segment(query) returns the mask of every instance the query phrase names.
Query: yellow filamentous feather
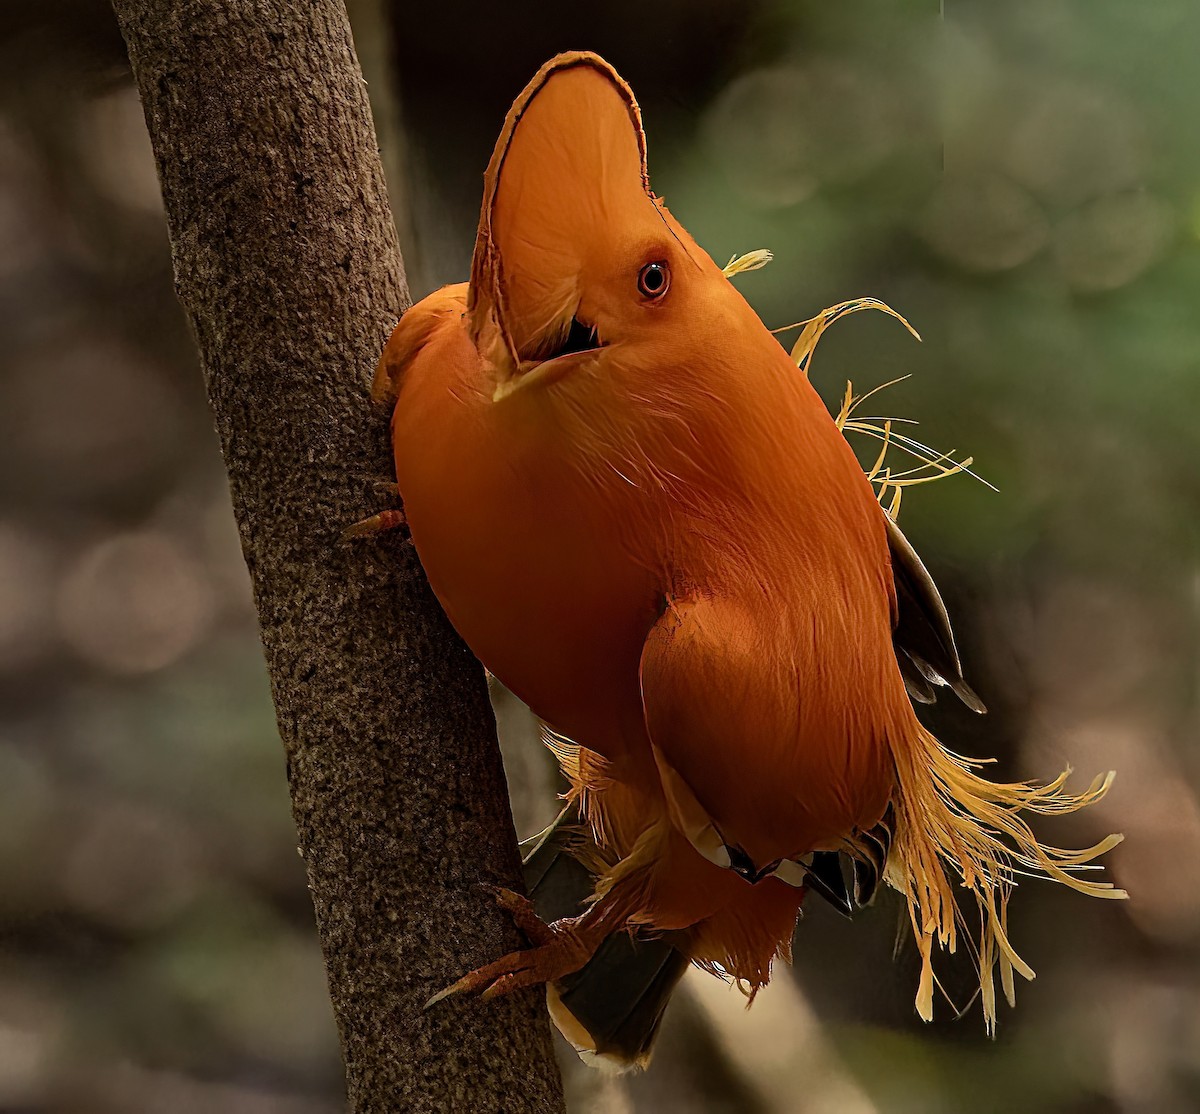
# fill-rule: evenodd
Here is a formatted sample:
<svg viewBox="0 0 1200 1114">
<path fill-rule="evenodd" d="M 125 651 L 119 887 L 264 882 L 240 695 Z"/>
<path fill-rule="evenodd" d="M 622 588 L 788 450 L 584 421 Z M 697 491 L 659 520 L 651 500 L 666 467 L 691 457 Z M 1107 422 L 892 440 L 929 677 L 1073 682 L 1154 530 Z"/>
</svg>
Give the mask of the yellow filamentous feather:
<svg viewBox="0 0 1200 1114">
<path fill-rule="evenodd" d="M 897 770 L 896 829 L 884 879 L 905 897 L 922 964 L 915 1008 L 924 1020 L 932 1019 L 935 976 L 932 959 L 934 941 L 951 953 L 956 950 L 960 913 L 947 869 L 976 900 L 981 922 L 976 956 L 985 1024 L 992 1035 L 996 1024 L 995 970 L 998 966 L 1005 999 L 1015 1005 L 1014 973 L 1030 981 L 1035 973 L 1010 945 L 1007 929 L 1007 902 L 1020 874 L 1051 879 L 1089 896 L 1123 900 L 1129 895 L 1109 882 L 1084 880 L 1072 875 L 1118 845 L 1124 837 L 1114 833 L 1091 847 L 1073 852 L 1041 844 L 1020 814 L 1024 812 L 1046 815 L 1075 812 L 1103 798 L 1113 783 L 1113 772 L 1097 777 L 1084 793 L 1072 794 L 1063 789 L 1070 769 L 1049 783 L 995 784 L 973 773 L 973 768 L 986 763 L 956 755 L 922 728 L 918 747 L 892 747 Z M 953 451 L 941 453 L 892 429 L 897 418 L 865 419 L 854 417 L 859 406 L 877 392 L 903 380 L 897 379 L 856 397 L 849 382 L 835 422 L 844 433 L 860 433 L 881 441 L 880 453 L 865 473 L 894 522 L 904 488 L 961 473 L 971 474 L 972 457 L 956 460 Z M 790 353 L 803 374 L 808 375 L 815 346 L 828 326 L 842 317 L 862 309 L 877 309 L 899 320 L 914 337 L 921 338 L 904 317 L 877 299 L 863 298 L 834 305 L 806 322 Z M 919 461 L 919 467 L 896 472 L 884 463 L 893 446 Z"/>
</svg>

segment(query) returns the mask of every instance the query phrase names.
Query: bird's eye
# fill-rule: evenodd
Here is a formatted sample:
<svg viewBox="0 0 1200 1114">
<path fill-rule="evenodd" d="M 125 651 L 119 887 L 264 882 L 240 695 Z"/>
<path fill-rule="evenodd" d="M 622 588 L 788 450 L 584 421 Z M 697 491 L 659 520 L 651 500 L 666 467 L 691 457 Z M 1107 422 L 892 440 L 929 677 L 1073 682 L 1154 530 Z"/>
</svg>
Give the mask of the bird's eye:
<svg viewBox="0 0 1200 1114">
<path fill-rule="evenodd" d="M 670 284 L 670 273 L 666 262 L 653 262 L 644 266 L 639 273 L 638 280 L 638 287 L 641 294 L 645 297 L 651 299 L 661 298 L 667 291 Z"/>
</svg>

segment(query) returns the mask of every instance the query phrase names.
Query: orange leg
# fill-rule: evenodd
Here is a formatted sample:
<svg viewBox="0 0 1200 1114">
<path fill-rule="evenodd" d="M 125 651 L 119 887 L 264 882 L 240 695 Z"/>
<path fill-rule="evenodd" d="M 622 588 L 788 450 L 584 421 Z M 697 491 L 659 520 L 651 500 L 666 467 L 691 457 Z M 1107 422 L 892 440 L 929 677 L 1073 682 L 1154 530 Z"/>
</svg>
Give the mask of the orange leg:
<svg viewBox="0 0 1200 1114">
<path fill-rule="evenodd" d="M 486 1000 L 532 986 L 557 980 L 582 968 L 607 937 L 623 926 L 630 912 L 622 903 L 609 901 L 613 894 L 594 904 L 580 917 L 564 918 L 547 925 L 538 918 L 529 900 L 509 890 L 495 887 L 492 891 L 498 904 L 511 914 L 517 926 L 535 946 L 529 949 L 512 953 L 495 962 L 475 970 L 428 1000 L 426 1009 L 449 997 L 459 994 L 477 995 Z"/>
</svg>

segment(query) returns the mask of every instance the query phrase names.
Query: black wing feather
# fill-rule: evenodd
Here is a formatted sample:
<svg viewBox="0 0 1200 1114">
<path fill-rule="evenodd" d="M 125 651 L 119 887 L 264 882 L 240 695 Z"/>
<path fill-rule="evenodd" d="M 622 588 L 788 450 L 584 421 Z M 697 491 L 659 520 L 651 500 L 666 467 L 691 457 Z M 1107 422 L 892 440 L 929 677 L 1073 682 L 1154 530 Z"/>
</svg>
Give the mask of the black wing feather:
<svg viewBox="0 0 1200 1114">
<path fill-rule="evenodd" d="M 897 525 L 885 514 L 897 602 L 897 614 L 893 637 L 897 657 L 907 690 L 912 698 L 923 703 L 931 703 L 935 698 L 933 686 L 948 685 L 968 707 L 981 714 L 986 711 L 985 706 L 963 678 L 961 665 L 947 611 L 932 577 Z"/>
</svg>

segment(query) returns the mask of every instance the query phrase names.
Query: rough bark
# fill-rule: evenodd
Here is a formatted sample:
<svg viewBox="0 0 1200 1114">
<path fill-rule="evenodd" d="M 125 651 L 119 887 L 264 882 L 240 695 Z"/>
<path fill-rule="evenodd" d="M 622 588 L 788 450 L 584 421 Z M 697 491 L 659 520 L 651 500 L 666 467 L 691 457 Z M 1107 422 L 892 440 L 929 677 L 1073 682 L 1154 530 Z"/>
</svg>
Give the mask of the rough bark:
<svg viewBox="0 0 1200 1114">
<path fill-rule="evenodd" d="M 424 999 L 468 970 L 521 944 L 513 928 L 481 892 L 480 881 L 518 886 L 519 863 L 483 673 L 448 625 L 401 535 L 353 546 L 338 543 L 340 529 L 385 505 L 373 484 L 389 475 L 388 414 L 368 403 L 367 380 L 388 331 L 408 301 L 402 265 L 391 222 L 366 95 L 342 0 L 113 0 L 138 82 L 163 188 L 179 295 L 195 332 L 257 603 L 296 819 L 344 1052 L 351 1106 L 355 1111 L 556 1111 L 563 1106 L 543 1008 L 535 991 L 492 1003 L 450 1002 L 423 1013 Z"/>
</svg>

